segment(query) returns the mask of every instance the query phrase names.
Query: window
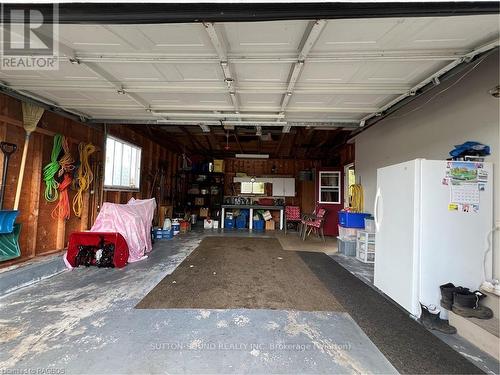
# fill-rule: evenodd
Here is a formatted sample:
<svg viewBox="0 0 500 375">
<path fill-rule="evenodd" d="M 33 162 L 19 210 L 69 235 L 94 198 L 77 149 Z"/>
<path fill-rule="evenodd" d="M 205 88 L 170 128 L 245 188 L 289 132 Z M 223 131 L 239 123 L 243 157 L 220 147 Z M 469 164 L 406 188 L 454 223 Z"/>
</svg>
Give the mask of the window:
<svg viewBox="0 0 500 375">
<path fill-rule="evenodd" d="M 319 172 L 319 203 L 340 204 L 340 172 Z"/>
<path fill-rule="evenodd" d="M 242 182 L 241 185 L 241 193 L 244 194 L 264 194 L 265 192 L 265 183 L 263 182 Z"/>
<path fill-rule="evenodd" d="M 141 152 L 141 148 L 116 138 L 109 136 L 106 139 L 106 149 L 105 176 L 104 187 L 110 189 L 116 189 L 139 190 L 140 184 Z"/>
</svg>

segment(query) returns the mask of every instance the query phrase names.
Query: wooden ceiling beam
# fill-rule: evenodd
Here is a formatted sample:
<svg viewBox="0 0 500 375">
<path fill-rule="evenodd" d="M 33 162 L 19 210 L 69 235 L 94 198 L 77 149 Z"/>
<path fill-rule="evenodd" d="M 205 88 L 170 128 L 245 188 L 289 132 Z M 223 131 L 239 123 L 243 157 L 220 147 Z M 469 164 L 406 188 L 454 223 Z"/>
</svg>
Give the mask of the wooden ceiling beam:
<svg viewBox="0 0 500 375">
<path fill-rule="evenodd" d="M 286 133 L 282 133 L 280 137 L 280 139 L 278 145 L 276 149 L 276 157 L 280 158 L 281 154 L 281 147 L 282 149 L 283 142 L 286 136 Z"/>
<path fill-rule="evenodd" d="M 301 134 L 302 132 L 300 128 L 296 128 L 296 131 L 294 135 L 291 144 L 290 142 L 290 147 L 287 154 L 289 158 L 292 157 L 292 153 L 296 147 L 296 143 L 300 132 Z"/>
<path fill-rule="evenodd" d="M 183 126 L 180 126 L 181 131 L 187 136 L 189 140 L 193 147 L 193 149 L 198 151 L 199 153 L 206 154 L 207 152 L 206 148 L 198 141 L 192 133 Z"/>
</svg>

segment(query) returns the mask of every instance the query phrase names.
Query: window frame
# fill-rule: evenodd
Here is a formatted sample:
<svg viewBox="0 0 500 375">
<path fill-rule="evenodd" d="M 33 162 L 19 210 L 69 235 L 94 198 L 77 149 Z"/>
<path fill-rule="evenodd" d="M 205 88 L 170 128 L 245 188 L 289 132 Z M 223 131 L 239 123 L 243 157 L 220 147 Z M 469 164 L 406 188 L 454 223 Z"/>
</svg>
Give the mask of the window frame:
<svg viewBox="0 0 500 375">
<path fill-rule="evenodd" d="M 103 191 L 119 191 L 140 192 L 140 187 L 142 180 L 141 176 L 142 170 L 142 164 L 143 148 L 140 146 L 127 141 L 112 135 L 105 135 L 105 149 L 103 175 Z M 133 149 L 139 150 L 140 156 L 138 166 L 138 172 L 136 177 L 138 177 L 138 186 L 134 187 L 119 185 L 106 185 L 106 164 L 108 149 L 107 144 L 109 139 L 111 139 L 122 144 L 122 164 L 123 162 L 123 146 L 127 145 Z M 114 154 L 113 157 L 113 168 L 111 178 L 113 181 L 115 163 L 114 160 Z M 137 164 L 137 155 L 136 157 L 136 166 Z M 132 170 L 130 173 L 132 174 Z M 115 145 L 116 148 L 116 142 Z M 123 169 L 122 172 L 123 175 Z"/>
<path fill-rule="evenodd" d="M 318 186 L 318 203 L 323 204 L 340 204 L 342 200 L 341 193 L 342 195 L 341 172 L 339 171 L 319 171 L 318 179 L 319 177 Z M 338 200 L 336 201 L 322 201 L 321 196 L 322 188 L 337 188 L 338 190 Z M 322 175 L 324 174 L 336 174 L 338 177 L 338 185 L 334 186 L 328 185 L 322 185 Z"/>
</svg>

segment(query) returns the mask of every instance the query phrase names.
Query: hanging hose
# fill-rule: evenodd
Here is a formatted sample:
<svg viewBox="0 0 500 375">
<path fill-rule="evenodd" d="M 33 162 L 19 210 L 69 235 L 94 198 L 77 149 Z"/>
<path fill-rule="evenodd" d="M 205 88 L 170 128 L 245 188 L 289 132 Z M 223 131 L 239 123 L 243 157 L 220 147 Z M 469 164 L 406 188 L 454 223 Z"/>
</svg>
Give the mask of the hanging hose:
<svg viewBox="0 0 500 375">
<path fill-rule="evenodd" d="M 349 187 L 349 194 L 351 198 L 351 210 L 354 212 L 363 212 L 364 208 L 364 195 L 362 185 L 358 184 L 354 184 Z"/>
<path fill-rule="evenodd" d="M 58 186 L 59 196 L 59 202 L 52 212 L 51 215 L 53 219 L 69 220 L 71 211 L 69 199 L 68 190 L 73 180 L 71 171 L 75 168 L 73 164 L 75 162 L 70 152 L 69 144 L 67 138 L 63 136 L 61 144 L 64 152 L 63 156 L 59 160 L 60 169 L 58 175 L 60 177 L 65 176 Z"/>
<path fill-rule="evenodd" d="M 62 149 L 62 138 L 63 138 L 60 134 L 56 134 L 54 138 L 54 142 L 53 147 L 51 154 L 51 160 L 43 169 L 43 179 L 45 183 L 45 193 L 44 195 L 47 202 L 53 202 L 57 200 L 59 195 L 58 190 L 58 183 L 55 179 L 56 174 L 60 168 L 58 160 L 59 155 Z"/>
<path fill-rule="evenodd" d="M 70 152 L 70 150 L 68 140 L 66 137 L 63 137 L 62 142 L 62 147 L 64 151 L 64 155 L 60 158 L 59 163 L 61 168 L 59 171 L 58 175 L 59 177 L 63 176 L 64 173 L 69 173 L 75 169 L 74 163 L 75 161 Z"/>
<path fill-rule="evenodd" d="M 89 159 L 90 155 L 94 153 L 96 150 L 95 146 L 91 144 L 84 144 L 83 142 L 79 144 L 80 165 L 77 171 L 76 175 L 75 184 L 77 187 L 77 192 L 73 200 L 73 211 L 76 216 L 80 218 L 82 213 L 83 207 L 83 193 L 89 189 L 91 184 L 93 180 L 93 173 L 90 166 Z"/>
<path fill-rule="evenodd" d="M 70 174 L 66 173 L 62 182 L 58 185 L 59 195 L 59 201 L 57 205 L 52 212 L 51 215 L 54 220 L 59 219 L 64 220 L 64 219 L 68 220 L 70 217 L 71 209 L 69 200 L 68 189 L 71 184 L 73 179 Z"/>
</svg>

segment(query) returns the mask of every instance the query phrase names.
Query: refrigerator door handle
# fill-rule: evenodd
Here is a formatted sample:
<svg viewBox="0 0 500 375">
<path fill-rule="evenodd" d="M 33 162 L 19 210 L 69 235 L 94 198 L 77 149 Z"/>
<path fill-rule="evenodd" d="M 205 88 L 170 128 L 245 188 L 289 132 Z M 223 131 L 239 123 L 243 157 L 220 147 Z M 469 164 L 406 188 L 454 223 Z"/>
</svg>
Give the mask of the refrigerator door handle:
<svg viewBox="0 0 500 375">
<path fill-rule="evenodd" d="M 376 194 L 374 205 L 374 220 L 377 233 L 382 223 L 383 215 L 383 209 L 382 211 L 382 215 L 379 215 L 379 202 L 382 198 L 380 191 L 380 188 L 378 188 Z"/>
</svg>

